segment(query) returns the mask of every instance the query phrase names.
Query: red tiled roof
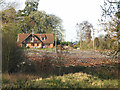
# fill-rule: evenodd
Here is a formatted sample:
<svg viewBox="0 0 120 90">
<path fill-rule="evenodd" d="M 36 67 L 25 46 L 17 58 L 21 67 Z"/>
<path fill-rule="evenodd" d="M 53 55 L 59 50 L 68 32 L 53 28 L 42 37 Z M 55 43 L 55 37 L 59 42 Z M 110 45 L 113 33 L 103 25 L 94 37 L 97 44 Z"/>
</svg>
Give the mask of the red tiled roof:
<svg viewBox="0 0 120 90">
<path fill-rule="evenodd" d="M 34 34 L 32 35 L 36 35 L 43 43 L 54 43 L 53 36 L 53 34 Z M 18 42 L 22 43 L 27 37 L 31 35 L 31 34 L 18 34 Z M 45 38 L 46 36 L 46 40 L 41 40 L 42 37 L 43 37 Z"/>
<path fill-rule="evenodd" d="M 26 34 L 22 33 L 24 34 L 18 34 L 18 42 L 22 42 L 31 34 Z"/>
</svg>

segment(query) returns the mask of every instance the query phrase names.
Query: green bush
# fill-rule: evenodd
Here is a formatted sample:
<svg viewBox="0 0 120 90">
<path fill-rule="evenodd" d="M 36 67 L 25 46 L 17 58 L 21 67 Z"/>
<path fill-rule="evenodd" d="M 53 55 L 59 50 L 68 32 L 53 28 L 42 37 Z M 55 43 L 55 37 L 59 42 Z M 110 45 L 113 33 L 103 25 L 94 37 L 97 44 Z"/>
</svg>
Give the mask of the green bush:
<svg viewBox="0 0 120 90">
<path fill-rule="evenodd" d="M 8 24 L 7 26 L 3 28 L 2 39 L 2 54 L 3 52 L 2 57 L 2 68 L 3 72 L 16 72 L 17 70 L 17 64 L 21 62 L 22 58 L 21 59 L 22 52 L 18 46 L 17 43 L 17 39 L 16 34 L 17 36 L 16 29 L 15 25 L 11 24 Z"/>
<path fill-rule="evenodd" d="M 74 45 L 73 48 L 76 49 L 77 49 L 78 45 Z"/>
</svg>

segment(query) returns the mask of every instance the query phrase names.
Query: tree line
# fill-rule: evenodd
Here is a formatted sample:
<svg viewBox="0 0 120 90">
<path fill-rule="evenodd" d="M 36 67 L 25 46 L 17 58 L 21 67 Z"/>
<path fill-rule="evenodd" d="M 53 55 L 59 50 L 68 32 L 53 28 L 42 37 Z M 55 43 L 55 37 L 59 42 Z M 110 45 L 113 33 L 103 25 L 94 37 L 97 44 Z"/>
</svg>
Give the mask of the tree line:
<svg viewBox="0 0 120 90">
<path fill-rule="evenodd" d="M 104 4 L 102 5 L 101 6 L 102 13 L 101 16 L 100 25 L 103 25 L 104 29 L 103 29 L 107 34 L 104 36 L 101 35 L 101 36 L 94 38 L 94 29 L 92 25 L 92 24 L 87 21 L 82 21 L 84 22 L 78 23 L 76 24 L 77 30 L 76 29 L 77 34 L 77 37 L 79 41 L 80 48 L 87 48 L 100 49 L 102 50 L 107 49 L 111 49 L 117 51 L 115 52 L 119 52 L 120 50 L 120 2 L 118 1 L 113 0 L 109 1 L 110 0 L 104 0 Z M 93 30 L 93 40 L 91 40 L 91 33 Z"/>
</svg>

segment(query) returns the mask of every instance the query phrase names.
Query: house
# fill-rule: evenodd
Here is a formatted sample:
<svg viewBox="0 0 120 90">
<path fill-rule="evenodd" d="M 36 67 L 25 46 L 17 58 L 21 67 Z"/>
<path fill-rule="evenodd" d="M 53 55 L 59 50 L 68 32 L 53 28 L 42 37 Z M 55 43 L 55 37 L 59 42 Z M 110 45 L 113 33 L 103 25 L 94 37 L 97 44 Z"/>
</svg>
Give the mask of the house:
<svg viewBox="0 0 120 90">
<path fill-rule="evenodd" d="M 29 34 L 21 33 L 23 34 L 18 34 L 18 38 L 17 43 L 18 41 L 18 46 L 23 47 L 36 48 L 53 48 L 54 41 L 53 36 L 53 34 Z"/>
</svg>

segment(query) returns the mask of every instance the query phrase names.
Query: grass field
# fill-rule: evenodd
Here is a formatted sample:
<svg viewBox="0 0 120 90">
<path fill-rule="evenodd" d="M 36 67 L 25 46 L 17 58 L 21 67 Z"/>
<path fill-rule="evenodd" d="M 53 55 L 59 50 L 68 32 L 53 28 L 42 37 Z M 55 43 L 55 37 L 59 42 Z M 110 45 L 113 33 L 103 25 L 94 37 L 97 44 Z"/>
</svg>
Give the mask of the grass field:
<svg viewBox="0 0 120 90">
<path fill-rule="evenodd" d="M 74 73 L 64 74 L 61 76 L 54 76 L 54 75 L 47 78 L 38 77 L 38 76 L 27 75 L 19 74 L 20 75 L 16 74 L 10 75 L 4 74 L 3 77 L 3 88 L 118 88 L 118 79 L 102 79 L 98 77 L 85 73 L 81 72 L 77 72 L 79 73 Z"/>
<path fill-rule="evenodd" d="M 36 49 L 32 50 L 28 49 L 30 50 L 26 50 L 25 55 L 26 59 L 24 61 L 25 64 L 21 67 L 23 71 L 15 73 L 10 74 L 6 73 L 3 73 L 2 78 L 2 87 L 6 89 L 7 88 L 118 88 L 119 85 L 118 80 L 119 75 L 118 74 L 118 66 L 119 66 L 118 62 L 120 62 L 116 59 L 113 59 L 109 57 L 105 57 L 105 56 L 98 53 L 94 53 L 85 51 L 79 52 L 80 53 L 76 52 L 78 54 L 72 53 L 64 54 L 60 56 L 55 54 L 54 52 L 48 52 L 45 50 L 40 50 L 40 51 Z M 94 59 L 93 57 L 94 55 Z"/>
</svg>

